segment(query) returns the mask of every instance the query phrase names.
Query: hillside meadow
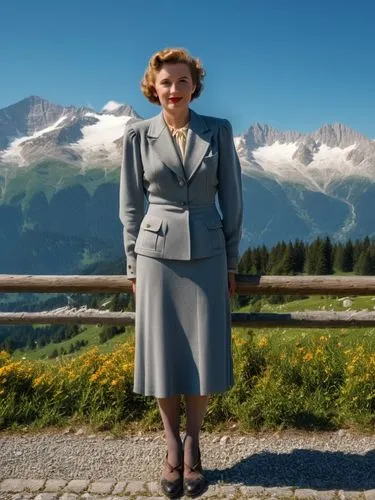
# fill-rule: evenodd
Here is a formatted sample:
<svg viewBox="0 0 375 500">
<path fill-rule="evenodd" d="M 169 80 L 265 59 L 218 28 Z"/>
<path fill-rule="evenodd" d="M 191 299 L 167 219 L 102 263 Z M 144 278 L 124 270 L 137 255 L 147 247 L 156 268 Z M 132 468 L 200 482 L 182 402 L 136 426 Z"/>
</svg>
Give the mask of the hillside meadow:
<svg viewBox="0 0 375 500">
<path fill-rule="evenodd" d="M 257 430 L 288 428 L 323 430 L 349 427 L 371 431 L 375 423 L 375 328 L 303 329 L 274 328 L 270 329 L 232 328 L 235 385 L 225 393 L 211 396 L 205 424 L 207 430 L 227 428 L 236 423 L 238 428 L 245 432 Z M 98 343 L 100 327 L 90 326 L 81 331 L 73 340 L 88 340 L 78 353 L 45 359 L 54 346 L 49 344 L 41 349 L 15 351 L 12 356 L 4 351 L 0 352 L 0 429 L 16 429 L 27 426 L 34 428 L 72 424 L 87 424 L 96 429 L 114 430 L 121 428 L 162 429 L 161 422 L 154 399 L 137 395 L 132 392 L 134 353 L 134 331 L 132 327 L 102 344 Z M 264 299 L 252 305 L 241 308 L 240 312 L 255 310 L 281 312 L 311 310 L 346 310 L 341 299 L 333 297 L 312 297 L 281 304 L 271 304 Z M 351 310 L 374 309 L 375 301 L 372 297 L 352 297 Z"/>
</svg>

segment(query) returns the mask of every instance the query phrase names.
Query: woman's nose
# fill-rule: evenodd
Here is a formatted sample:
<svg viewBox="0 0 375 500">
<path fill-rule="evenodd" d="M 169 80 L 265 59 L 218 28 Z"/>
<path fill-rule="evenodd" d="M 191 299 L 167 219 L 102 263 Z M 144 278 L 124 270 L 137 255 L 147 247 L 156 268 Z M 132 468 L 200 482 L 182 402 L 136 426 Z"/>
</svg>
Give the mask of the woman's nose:
<svg viewBox="0 0 375 500">
<path fill-rule="evenodd" d="M 177 91 L 178 89 L 178 84 L 176 83 L 172 83 L 170 88 L 170 92 L 173 93 Z"/>
</svg>

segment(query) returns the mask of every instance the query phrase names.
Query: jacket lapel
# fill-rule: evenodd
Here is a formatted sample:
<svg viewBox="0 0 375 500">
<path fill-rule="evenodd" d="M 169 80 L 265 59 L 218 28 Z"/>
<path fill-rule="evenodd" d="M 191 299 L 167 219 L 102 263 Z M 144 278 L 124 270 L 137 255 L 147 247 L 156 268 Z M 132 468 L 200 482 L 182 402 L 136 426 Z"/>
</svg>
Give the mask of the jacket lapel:
<svg viewBox="0 0 375 500">
<path fill-rule="evenodd" d="M 209 148 L 212 135 L 212 132 L 205 121 L 202 116 L 196 113 L 192 110 L 190 110 L 190 120 L 187 138 L 184 160 L 184 167 L 187 179 L 190 180 L 193 176 L 201 164 L 203 158 Z"/>
<path fill-rule="evenodd" d="M 156 152 L 162 162 L 180 178 L 182 177 L 186 179 L 184 169 L 180 157 L 177 152 L 171 135 L 161 112 L 152 119 L 149 128 L 147 135 L 149 141 L 152 147 Z"/>
<path fill-rule="evenodd" d="M 168 128 L 164 120 L 162 111 L 151 120 L 147 136 L 152 147 L 156 152 L 162 162 L 176 174 L 179 178 L 183 177 L 189 181 L 193 176 L 199 167 L 210 145 L 212 134 L 211 130 L 202 116 L 190 109 L 190 120 L 188 129 L 186 146 L 183 165 Z"/>
</svg>

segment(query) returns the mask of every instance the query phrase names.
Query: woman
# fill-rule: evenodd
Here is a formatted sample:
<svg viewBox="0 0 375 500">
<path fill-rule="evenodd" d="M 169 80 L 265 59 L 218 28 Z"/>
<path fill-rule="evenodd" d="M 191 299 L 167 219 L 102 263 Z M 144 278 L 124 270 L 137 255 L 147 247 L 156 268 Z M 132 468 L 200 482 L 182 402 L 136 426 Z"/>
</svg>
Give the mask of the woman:
<svg viewBox="0 0 375 500">
<path fill-rule="evenodd" d="M 151 57 L 141 85 L 142 91 L 148 100 L 162 107 L 161 113 L 151 119 L 128 122 L 125 129 L 120 186 L 120 217 L 123 224 L 128 279 L 132 280 L 136 301 L 136 344 L 134 382 L 134 393 L 156 396 L 164 428 L 168 449 L 161 480 L 162 491 L 171 498 L 184 494 L 195 497 L 206 487 L 200 460 L 199 435 L 210 393 L 226 391 L 233 383 L 231 348 L 231 320 L 229 296 L 235 294 L 235 278 L 242 224 L 242 202 L 241 169 L 234 145 L 231 125 L 227 120 L 200 115 L 189 108 L 189 103 L 200 95 L 203 85 L 204 71 L 199 60 L 192 57 L 185 49 L 167 48 L 156 53 Z M 186 398 L 187 425 L 184 442 L 180 440 L 179 418 L 181 394 Z M 216 192 L 222 214 L 221 218 L 215 204 Z M 146 214 L 144 208 L 145 194 L 148 201 Z"/>
</svg>

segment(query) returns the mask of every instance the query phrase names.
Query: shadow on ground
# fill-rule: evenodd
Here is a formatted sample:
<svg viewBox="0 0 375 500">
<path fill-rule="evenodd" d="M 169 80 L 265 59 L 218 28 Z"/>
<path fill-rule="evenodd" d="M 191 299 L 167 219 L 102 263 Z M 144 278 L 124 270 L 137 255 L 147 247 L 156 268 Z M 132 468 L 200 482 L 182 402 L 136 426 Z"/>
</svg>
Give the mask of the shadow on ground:
<svg viewBox="0 0 375 500">
<path fill-rule="evenodd" d="M 267 452 L 252 455 L 225 469 L 205 469 L 205 474 L 210 483 L 215 483 L 221 480 L 231 484 L 241 483 L 248 486 L 277 487 L 291 487 L 321 490 L 339 490 L 354 491 L 375 489 L 375 449 L 363 455 L 338 452 L 328 452 L 306 449 L 298 449 L 290 453 L 278 454 Z"/>
</svg>

